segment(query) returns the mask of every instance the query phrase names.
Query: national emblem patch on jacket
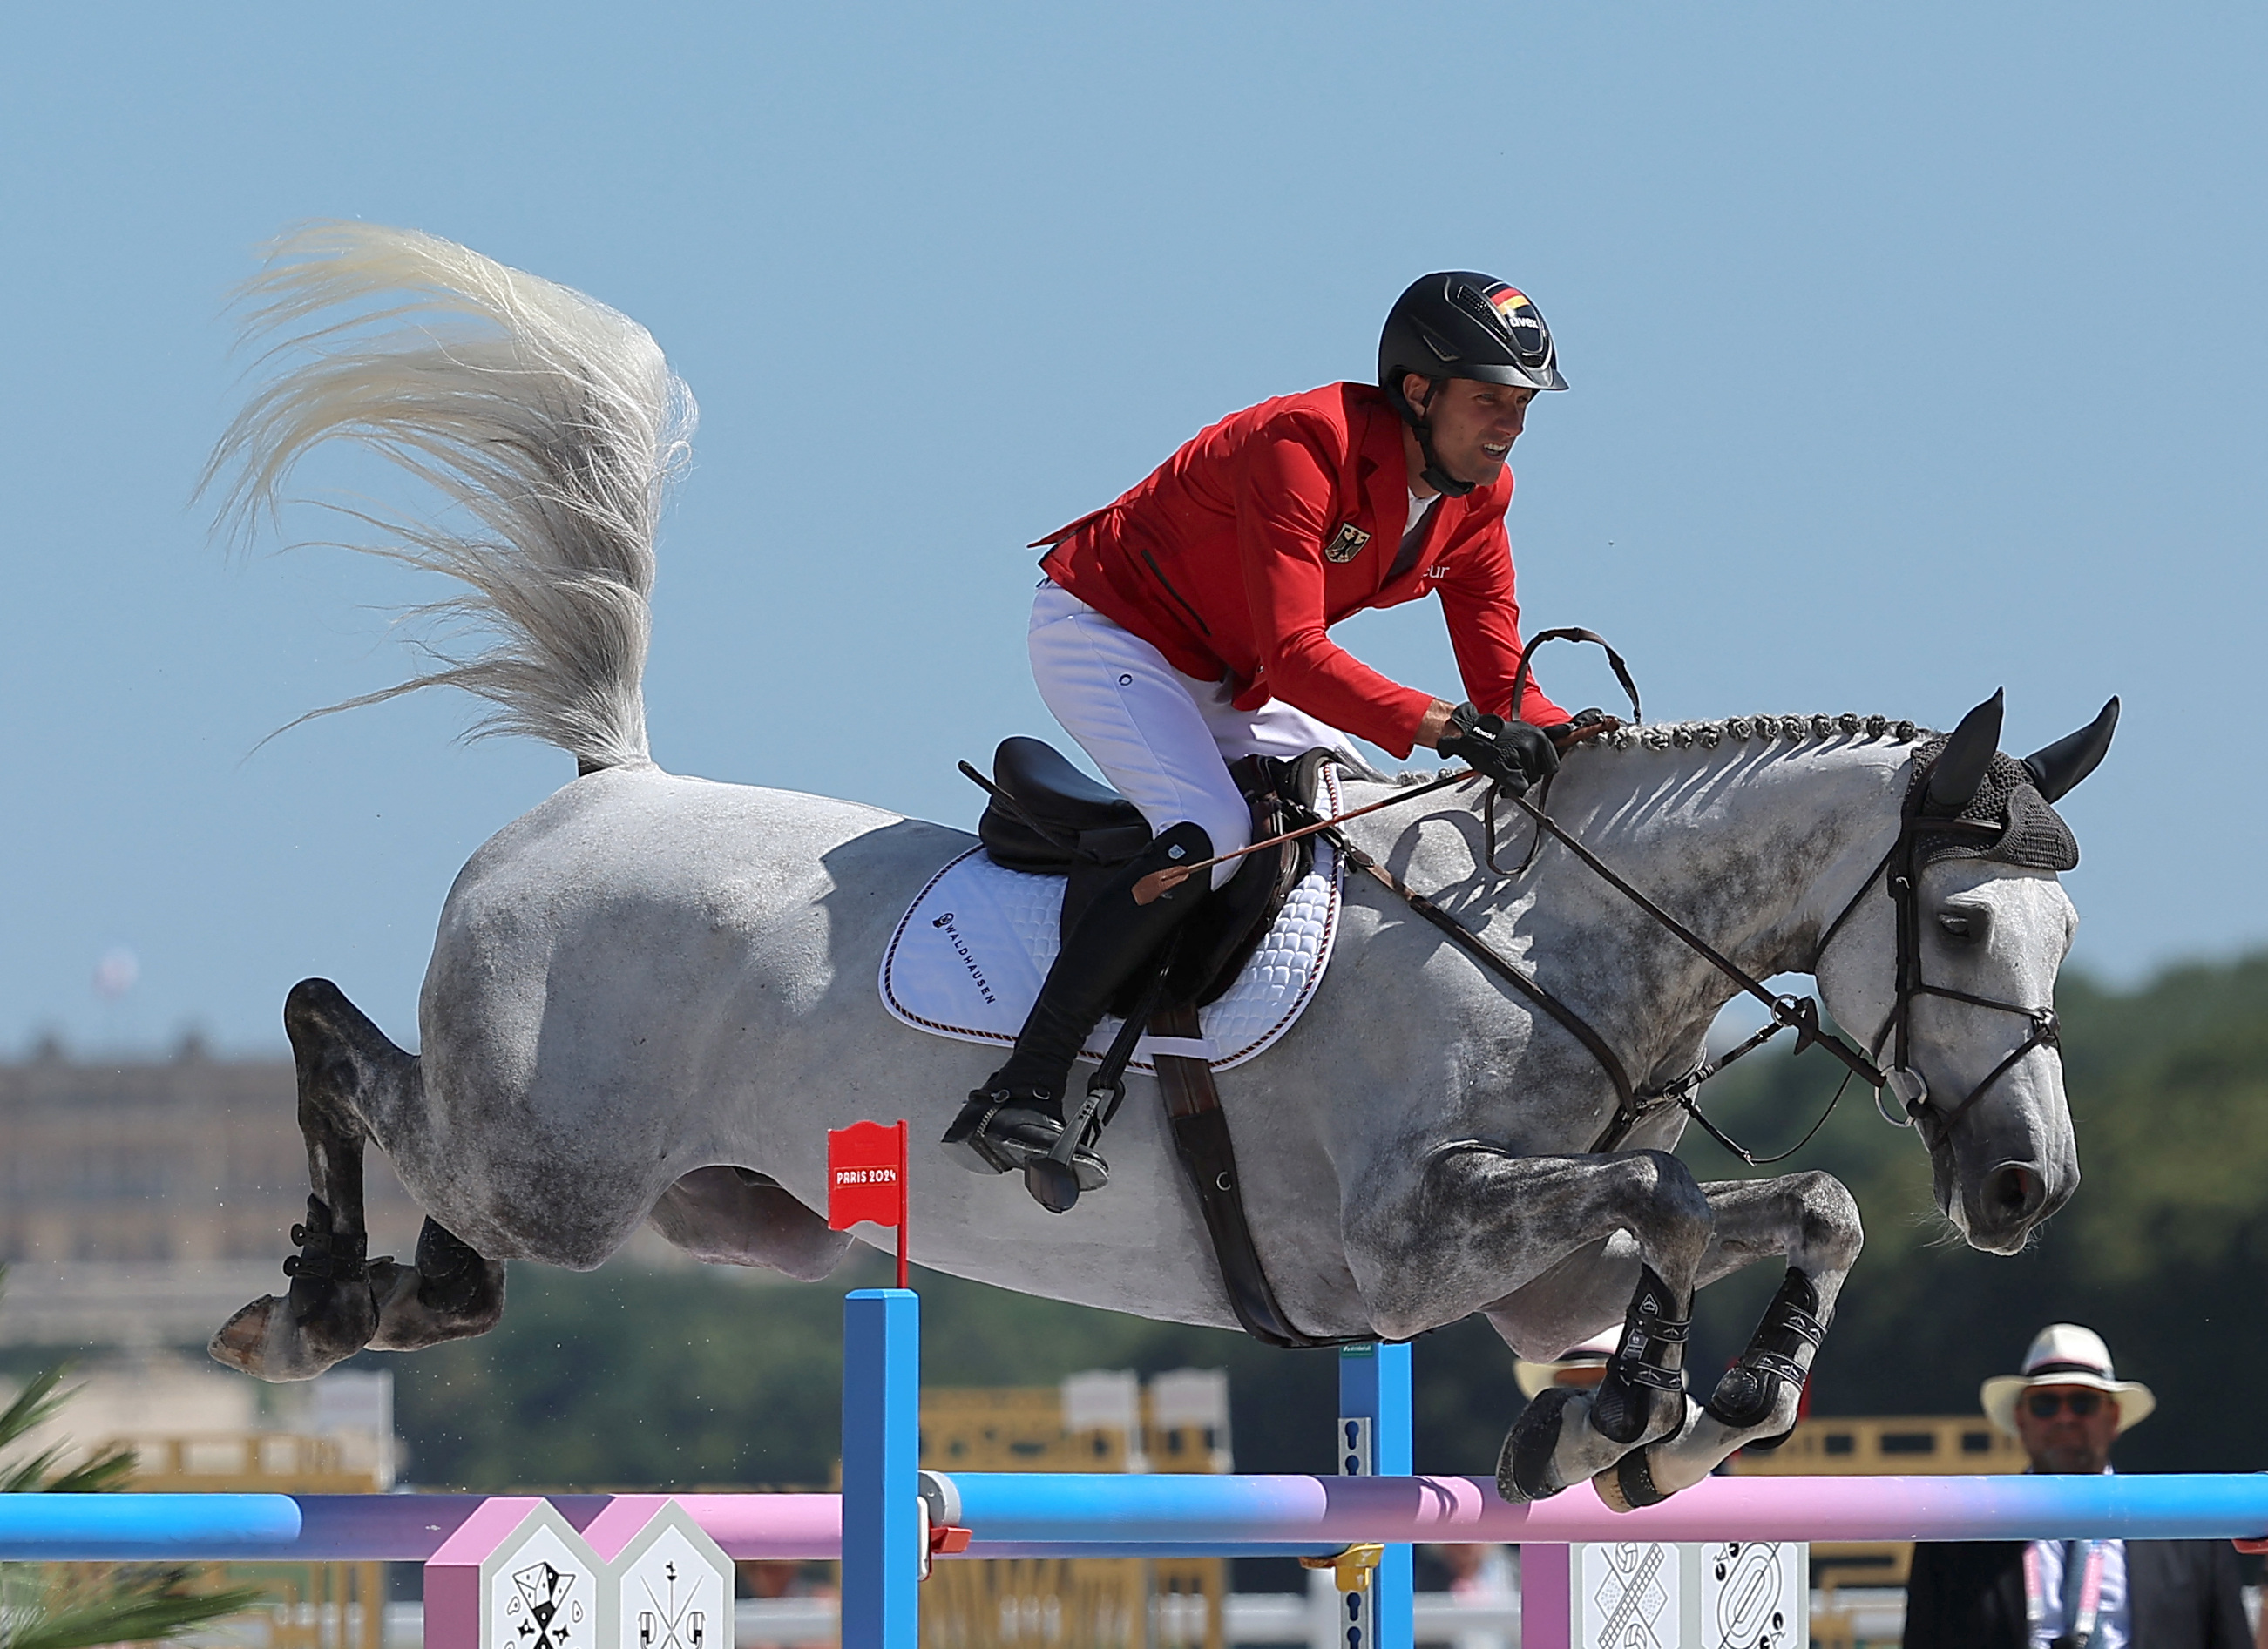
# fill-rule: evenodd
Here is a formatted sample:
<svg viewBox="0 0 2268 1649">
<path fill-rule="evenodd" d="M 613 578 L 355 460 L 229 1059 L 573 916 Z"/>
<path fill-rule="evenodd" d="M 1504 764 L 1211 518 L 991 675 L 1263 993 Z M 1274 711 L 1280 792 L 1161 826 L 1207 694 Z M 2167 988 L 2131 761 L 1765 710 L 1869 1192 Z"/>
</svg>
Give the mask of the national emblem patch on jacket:
<svg viewBox="0 0 2268 1649">
<path fill-rule="evenodd" d="M 1363 549 L 1373 535 L 1349 522 L 1340 526 L 1335 535 L 1323 548 L 1326 560 L 1335 563 L 1343 563 L 1351 561 Z"/>
</svg>

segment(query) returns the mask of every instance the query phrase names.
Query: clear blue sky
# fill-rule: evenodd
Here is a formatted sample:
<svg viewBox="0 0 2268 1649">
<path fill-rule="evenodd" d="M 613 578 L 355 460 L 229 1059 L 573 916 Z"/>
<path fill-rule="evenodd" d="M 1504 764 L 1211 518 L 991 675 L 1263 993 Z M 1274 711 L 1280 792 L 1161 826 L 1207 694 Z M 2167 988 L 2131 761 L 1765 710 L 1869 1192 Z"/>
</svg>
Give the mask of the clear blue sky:
<svg viewBox="0 0 2268 1649">
<path fill-rule="evenodd" d="M 1267 395 L 1367 373 L 1384 305 L 1427 268 L 1496 270 L 1537 297 L 1575 388 L 1539 406 L 1519 451 L 1512 527 L 1530 622 L 1589 624 L 1619 642 L 1659 716 L 1876 709 L 1941 725 L 2004 682 L 2019 753 L 2078 725 L 2115 689 L 2128 718 L 2109 765 L 2066 806 L 2082 841 L 2080 961 L 2115 977 L 2268 939 L 2257 722 L 2268 313 L 2263 205 L 2268 18 L 2257 7 L 1947 6 L 48 6 L 11 16 L 0 107 L 0 311 L 10 318 L 0 420 L 0 710 L 8 751 L 0 909 L 0 1053 L 53 1027 L 76 1045 L 158 1045 L 195 1024 L 226 1047 L 276 1047 L 281 995 L 301 975 L 330 974 L 406 1043 L 437 910 L 462 858 L 571 771 L 545 747 L 452 743 L 468 708 L 442 697 L 328 718 L 252 748 L 291 716 L 401 674 L 375 606 L 426 592 L 331 552 L 225 558 L 186 502 L 199 464 L 239 394 L 220 305 L 267 235 L 330 215 L 419 226 L 595 294 L 650 326 L 703 403 L 696 467 L 666 525 L 648 697 L 656 756 L 674 770 L 820 791 L 965 822 L 977 799 L 952 768 L 1012 731 L 1049 732 L 1021 653 L 1033 537 L 1114 497 L 1206 421 Z M 1399 677 L 1444 692 L 1454 680 L 1431 605 L 1350 625 L 1349 644 Z M 122 1000 L 98 999 L 97 963 L 123 946 L 139 968 Z M 1560 697 L 1606 699 L 1594 666 L 1549 659 Z"/>
</svg>

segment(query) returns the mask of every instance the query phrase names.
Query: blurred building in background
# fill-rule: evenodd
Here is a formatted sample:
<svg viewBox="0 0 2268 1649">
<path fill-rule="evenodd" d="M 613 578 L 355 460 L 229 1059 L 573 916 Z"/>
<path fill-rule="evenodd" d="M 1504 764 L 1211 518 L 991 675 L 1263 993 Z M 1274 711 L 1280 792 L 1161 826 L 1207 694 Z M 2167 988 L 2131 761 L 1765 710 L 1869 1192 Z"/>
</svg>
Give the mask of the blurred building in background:
<svg viewBox="0 0 2268 1649">
<path fill-rule="evenodd" d="M 0 1343 L 140 1348 L 199 1344 L 236 1309 L 260 1295 L 282 1290 L 291 1225 L 304 1218 L 307 1182 L 305 1151 L 296 1122 L 296 1086 L 289 1059 L 217 1061 L 189 1040 L 169 1059 L 123 1063 L 74 1060 L 50 1042 L 25 1062 L 0 1065 L 0 1262 L 9 1272 L 0 1311 Z M 365 1174 L 372 1253 L 410 1253 L 422 1217 L 375 1149 Z"/>
</svg>

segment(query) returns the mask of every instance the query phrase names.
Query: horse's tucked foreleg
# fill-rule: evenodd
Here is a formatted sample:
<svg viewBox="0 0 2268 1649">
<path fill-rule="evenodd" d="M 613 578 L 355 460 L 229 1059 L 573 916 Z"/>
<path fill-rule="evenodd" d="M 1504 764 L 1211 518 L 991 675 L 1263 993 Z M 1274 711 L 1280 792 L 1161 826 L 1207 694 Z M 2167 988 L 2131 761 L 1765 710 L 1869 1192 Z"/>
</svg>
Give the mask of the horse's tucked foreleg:
<svg viewBox="0 0 2268 1649">
<path fill-rule="evenodd" d="M 1708 1416 L 1735 1430 L 1755 1430 L 1775 1417 L 1784 1401 L 1798 1401 L 1826 1327 L 1819 1314 L 1819 1292 L 1803 1270 L 1790 1267 L 1742 1356 L 1721 1379 L 1705 1409 Z M 1757 1445 L 1776 1446 L 1786 1433 L 1755 1439 Z"/>
<path fill-rule="evenodd" d="M 1602 1380 L 1590 1391 L 1556 1387 L 1538 1395 L 1518 1417 L 1501 1451 L 1498 1473 L 1498 1491 L 1508 1501 L 1531 1500 L 1556 1493 L 1583 1476 L 1597 1476 L 1624 1461 L 1644 1458 L 1643 1445 L 1678 1434 L 1689 1417 L 1683 1362 L 1690 1327 L 1691 1285 L 1680 1296 L 1650 1263 L 1641 1264 L 1639 1279 Z"/>
<path fill-rule="evenodd" d="M 267 1296 L 241 1309 L 212 1337 L 208 1349 L 217 1360 L 268 1380 L 310 1379 L 364 1347 L 379 1321 L 364 1222 L 363 1173 L 367 1130 L 361 1102 L 380 1085 L 414 1079 L 416 1061 L 389 1041 L 328 981 L 308 980 L 295 987 L 287 998 L 284 1020 L 294 1051 L 298 1120 L 306 1145 L 311 1188 L 306 1220 L 291 1229 L 300 1252 L 284 1264 L 291 1282 L 287 1296 Z"/>
<path fill-rule="evenodd" d="M 1813 1173 L 1767 1181 L 1726 1182 L 1705 1186 L 1716 1219 L 1716 1234 L 1702 1270 L 1721 1274 L 1767 1255 L 1785 1255 L 1789 1269 L 1742 1357 L 1719 1380 L 1708 1402 L 1677 1435 L 1624 1457 L 1598 1484 L 1602 1499 L 1619 1509 L 1653 1503 L 1697 1481 L 1742 1446 L 1778 1441 L 1793 1426 L 1802 1389 L 1841 1286 L 1864 1241 L 1859 1211 L 1847 1189 L 1830 1174 Z"/>
<path fill-rule="evenodd" d="M 1377 1278 L 1364 1280 L 1376 1316 L 1392 1321 L 1406 1308 L 1409 1316 L 1436 1322 L 1500 1299 L 1615 1232 L 1629 1232 L 1639 1264 L 1623 1334 L 1606 1383 L 1597 1392 L 1563 1390 L 1536 1400 L 1516 1420 L 1500 1461 L 1499 1486 L 1510 1499 L 1540 1498 L 1601 1471 L 1638 1446 L 1676 1432 L 1687 1417 L 1682 1361 L 1692 1294 L 1711 1232 L 1709 1204 L 1686 1167 L 1665 1152 L 1640 1149 L 1604 1156 L 1523 1158 L 1467 1141 L 1444 1149 L 1427 1164 L 1420 1206 L 1373 1206 L 1366 1224 L 1384 1233 L 1399 1223 L 1399 1241 L 1381 1240 Z M 1443 1272 L 1442 1257 L 1456 1255 L 1454 1270 Z"/>
</svg>

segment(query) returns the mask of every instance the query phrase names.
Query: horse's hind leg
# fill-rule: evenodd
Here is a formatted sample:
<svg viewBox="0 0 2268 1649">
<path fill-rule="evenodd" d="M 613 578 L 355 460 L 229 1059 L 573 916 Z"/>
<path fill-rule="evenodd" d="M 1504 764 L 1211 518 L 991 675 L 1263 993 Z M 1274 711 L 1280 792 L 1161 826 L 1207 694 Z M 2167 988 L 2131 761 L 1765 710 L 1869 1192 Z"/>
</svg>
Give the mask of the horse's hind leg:
<svg viewBox="0 0 2268 1649">
<path fill-rule="evenodd" d="M 496 1325 L 504 1310 L 505 1270 L 502 1263 L 482 1256 L 428 1216 L 422 1226 L 413 1267 L 372 1266 L 381 1287 L 379 1321 L 368 1346 L 376 1351 L 409 1351 L 484 1333 Z"/>
<path fill-rule="evenodd" d="M 208 1350 L 218 1361 L 268 1380 L 310 1379 L 363 1349 L 406 1350 L 486 1331 L 502 1313 L 504 1268 L 481 1256 L 429 1218 L 421 1233 L 415 1266 L 367 1257 L 363 1163 L 372 1115 L 400 1115 L 416 1097 L 421 1080 L 418 1060 L 396 1046 L 330 982 L 310 978 L 287 995 L 284 1021 L 294 1051 L 300 1125 L 307 1149 L 311 1189 L 306 1222 L 292 1230 L 301 1253 L 284 1263 L 291 1285 L 286 1296 L 266 1296 L 239 1310 L 211 1339 Z"/>
<path fill-rule="evenodd" d="M 363 1174 L 367 1129 L 362 1105 L 380 1086 L 414 1080 L 415 1059 L 393 1044 L 328 981 L 308 980 L 293 988 L 285 1004 L 285 1027 L 293 1048 L 298 1092 L 298 1118 L 306 1146 L 311 1189 L 306 1221 L 291 1232 L 301 1250 L 284 1266 L 291 1281 L 286 1296 L 266 1296 L 237 1312 L 210 1341 L 210 1355 L 228 1366 L 271 1381 L 310 1379 L 364 1348 L 376 1329 L 379 1315 L 366 1248 Z"/>
<path fill-rule="evenodd" d="M 769 1267 L 801 1281 L 818 1281 L 832 1272 L 852 1244 L 851 1233 L 836 1230 L 765 1174 L 741 1167 L 711 1166 L 690 1171 L 673 1184 L 648 1216 L 650 1225 L 674 1245 L 705 1263 Z"/>
<path fill-rule="evenodd" d="M 1864 1241 L 1859 1211 L 1846 1187 L 1824 1173 L 1808 1173 L 1765 1181 L 1712 1183 L 1704 1187 L 1714 1214 L 1715 1233 L 1701 1270 L 1704 1283 L 1768 1256 L 1786 1256 L 1786 1275 L 1741 1358 L 1719 1380 L 1713 1395 L 1677 1435 L 1625 1456 L 1596 1481 L 1602 1500 L 1619 1510 L 1653 1503 L 1697 1482 L 1740 1447 L 1778 1441 L 1795 1423 L 1802 1388 L 1845 1279 Z"/>
</svg>

